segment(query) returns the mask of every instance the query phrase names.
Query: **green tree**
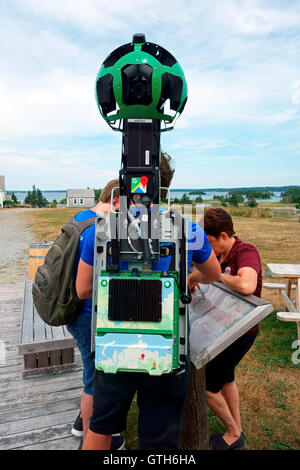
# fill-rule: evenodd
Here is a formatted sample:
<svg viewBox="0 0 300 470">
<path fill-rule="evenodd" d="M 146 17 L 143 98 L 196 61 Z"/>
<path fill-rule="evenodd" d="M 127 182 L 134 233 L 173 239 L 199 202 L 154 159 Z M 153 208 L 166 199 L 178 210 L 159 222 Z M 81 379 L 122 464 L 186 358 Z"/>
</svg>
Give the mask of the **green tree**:
<svg viewBox="0 0 300 470">
<path fill-rule="evenodd" d="M 188 196 L 186 193 L 184 193 L 180 200 L 180 203 L 183 204 L 191 204 L 192 202 L 192 201 Z"/>
<path fill-rule="evenodd" d="M 8 208 L 14 207 L 14 202 L 11 200 L 4 200 L 3 203 L 3 208 L 7 207 Z"/>
<path fill-rule="evenodd" d="M 235 205 L 236 201 L 238 203 L 243 203 L 244 201 L 244 197 L 242 193 L 243 192 L 237 191 L 232 191 L 228 193 L 228 200 L 233 202 L 234 203 L 230 205 Z"/>
<path fill-rule="evenodd" d="M 11 195 L 11 200 L 13 201 L 14 205 L 19 204 L 20 204 L 20 202 L 17 198 L 14 192 L 8 192 L 7 194 Z"/>
<path fill-rule="evenodd" d="M 36 191 L 36 203 L 37 207 L 42 208 L 42 207 L 46 207 L 49 203 L 47 200 L 43 195 L 41 190 L 37 188 Z"/>
<path fill-rule="evenodd" d="M 283 197 L 282 202 L 296 204 L 296 207 L 299 207 L 300 203 L 300 188 L 291 188 L 289 189 L 280 195 Z"/>
<path fill-rule="evenodd" d="M 41 190 L 37 188 L 33 184 L 33 190 L 28 192 L 24 202 L 27 204 L 30 204 L 32 208 L 41 207 L 45 207 L 48 205 L 48 201 L 46 199 L 43 195 Z"/>
<path fill-rule="evenodd" d="M 247 205 L 250 207 L 256 207 L 258 205 L 256 199 L 252 197 L 248 197 Z"/>
<path fill-rule="evenodd" d="M 95 203 L 98 203 L 99 199 L 102 189 L 94 189 L 95 197 Z"/>
<path fill-rule="evenodd" d="M 228 196 L 227 200 L 230 205 L 231 206 L 238 207 L 239 201 L 240 203 L 240 198 L 238 194 L 234 192 L 230 193 L 229 194 L 229 198 Z"/>
</svg>

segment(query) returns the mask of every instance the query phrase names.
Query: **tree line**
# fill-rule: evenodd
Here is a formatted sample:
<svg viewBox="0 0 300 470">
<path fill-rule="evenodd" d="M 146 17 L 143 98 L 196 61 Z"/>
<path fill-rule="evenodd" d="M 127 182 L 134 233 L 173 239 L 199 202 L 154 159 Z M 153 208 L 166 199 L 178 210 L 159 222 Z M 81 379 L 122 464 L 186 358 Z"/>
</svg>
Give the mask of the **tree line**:
<svg viewBox="0 0 300 470">
<path fill-rule="evenodd" d="M 296 188 L 291 188 L 286 191 L 283 193 L 282 194 L 282 202 L 288 203 L 292 203 L 296 205 L 296 208 L 300 208 L 300 187 L 294 187 Z"/>
</svg>

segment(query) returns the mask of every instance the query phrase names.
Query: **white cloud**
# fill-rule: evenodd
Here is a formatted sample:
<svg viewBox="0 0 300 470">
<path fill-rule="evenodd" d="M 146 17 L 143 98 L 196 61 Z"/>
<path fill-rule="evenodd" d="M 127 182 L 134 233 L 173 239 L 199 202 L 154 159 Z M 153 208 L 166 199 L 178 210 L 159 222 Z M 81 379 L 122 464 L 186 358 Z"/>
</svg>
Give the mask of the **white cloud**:
<svg viewBox="0 0 300 470">
<path fill-rule="evenodd" d="M 0 136 L 3 146 L 0 152 L 1 167 L 12 175 L 15 167 L 19 173 L 20 184 L 25 179 L 29 182 L 39 174 L 47 187 L 54 186 L 49 181 L 59 182 L 64 189 L 69 178 L 78 181 L 80 176 L 99 179 L 101 171 L 110 172 L 109 165 L 120 167 L 121 135 L 112 132 L 99 114 L 94 95 L 94 88 L 97 71 L 102 61 L 115 47 L 130 41 L 133 32 L 145 32 L 148 40 L 158 43 L 170 50 L 182 65 L 188 81 L 189 97 L 185 111 L 178 121 L 170 139 L 168 133 L 163 137 L 164 149 L 171 148 L 176 154 L 191 152 L 191 159 L 199 152 L 208 153 L 219 162 L 220 173 L 224 175 L 222 163 L 237 158 L 234 151 L 267 159 L 268 151 L 264 149 L 265 143 L 274 140 L 273 133 L 276 125 L 276 138 L 283 153 L 295 140 L 299 111 L 297 96 L 300 73 L 299 55 L 300 45 L 296 30 L 300 24 L 298 3 L 282 4 L 278 2 L 225 0 L 212 2 L 189 0 L 174 0 L 170 9 L 170 2 L 140 0 L 138 4 L 133 0 L 108 2 L 67 0 L 63 1 L 13 0 L 9 3 L 2 2 L 2 18 L 0 59 L 2 67 L 0 79 Z M 99 138 L 99 149 L 81 141 L 82 137 Z M 280 131 L 286 123 L 290 126 L 279 143 Z M 257 127 L 260 132 L 250 138 L 245 129 L 253 130 Z M 234 137 L 226 138 L 222 131 L 230 128 Z M 180 167 L 180 173 L 177 177 L 184 181 L 188 176 Z M 55 177 L 53 168 L 59 168 L 60 176 Z"/>
<path fill-rule="evenodd" d="M 94 80 L 89 76 L 71 76 L 61 69 L 53 69 L 46 75 L 40 78 L 40 82 L 31 87 L 27 82 L 28 88 L 20 87 L 18 81 L 0 80 L 0 138 L 4 138 L 22 135 L 68 135 L 97 135 L 110 133 L 108 127 L 100 116 L 94 95 Z"/>
<path fill-rule="evenodd" d="M 281 8 L 277 8 L 269 5 L 264 7 L 265 2 L 250 0 L 238 1 L 226 0 L 221 2 L 214 2 L 211 14 L 213 21 L 214 17 L 219 24 L 223 24 L 227 28 L 238 33 L 246 35 L 265 35 L 275 31 L 281 31 L 299 25 L 299 7 L 294 9 L 292 7 L 288 12 Z"/>
</svg>

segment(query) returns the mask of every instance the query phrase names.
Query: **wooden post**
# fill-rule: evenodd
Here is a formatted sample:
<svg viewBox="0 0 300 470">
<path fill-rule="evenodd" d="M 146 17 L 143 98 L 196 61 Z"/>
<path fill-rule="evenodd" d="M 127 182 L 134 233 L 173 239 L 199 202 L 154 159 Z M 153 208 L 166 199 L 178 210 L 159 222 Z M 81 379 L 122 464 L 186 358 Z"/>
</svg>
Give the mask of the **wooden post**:
<svg viewBox="0 0 300 470">
<path fill-rule="evenodd" d="M 208 431 L 207 410 L 205 390 L 205 367 L 198 370 L 191 364 L 188 392 L 184 412 L 182 423 L 180 442 L 179 448 L 182 450 L 208 450 Z"/>
</svg>

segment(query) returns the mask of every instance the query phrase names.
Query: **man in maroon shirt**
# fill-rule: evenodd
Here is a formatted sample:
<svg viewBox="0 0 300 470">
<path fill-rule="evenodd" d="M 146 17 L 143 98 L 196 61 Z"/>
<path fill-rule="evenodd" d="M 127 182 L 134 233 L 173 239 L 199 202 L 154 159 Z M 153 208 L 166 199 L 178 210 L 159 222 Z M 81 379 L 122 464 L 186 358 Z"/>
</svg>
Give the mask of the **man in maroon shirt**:
<svg viewBox="0 0 300 470">
<path fill-rule="evenodd" d="M 210 443 L 213 448 L 222 450 L 241 449 L 246 447 L 246 441 L 241 426 L 238 389 L 234 377 L 234 369 L 253 344 L 258 332 L 258 324 L 232 344 L 225 350 L 209 362 L 206 366 L 206 394 L 208 406 L 224 423 L 226 427 L 226 433 L 211 436 Z M 207 210 L 204 216 L 204 230 L 213 250 L 220 262 L 222 273 L 219 280 L 232 289 L 244 295 L 253 294 L 260 297 L 262 286 L 262 274 L 260 256 L 255 247 L 240 240 L 235 235 L 231 216 L 221 208 Z M 191 292 L 195 291 L 196 284 L 202 280 L 197 272 L 193 272 L 189 277 L 189 287 Z"/>
</svg>

